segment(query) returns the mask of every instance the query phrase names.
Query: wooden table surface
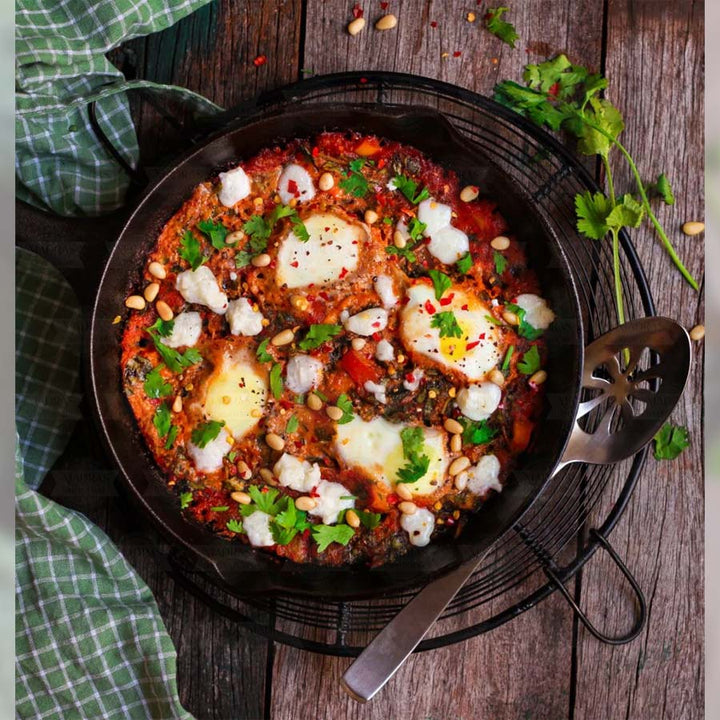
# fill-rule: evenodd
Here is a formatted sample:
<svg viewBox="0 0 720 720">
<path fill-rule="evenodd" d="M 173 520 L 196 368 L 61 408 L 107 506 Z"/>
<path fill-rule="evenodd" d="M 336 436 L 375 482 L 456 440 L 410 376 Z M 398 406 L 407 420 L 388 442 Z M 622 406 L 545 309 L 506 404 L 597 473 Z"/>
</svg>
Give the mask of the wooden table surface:
<svg viewBox="0 0 720 720">
<path fill-rule="evenodd" d="M 414 656 L 371 704 L 358 706 L 336 684 L 349 661 L 307 653 L 270 642 L 214 613 L 176 584 L 159 565 L 140 523 L 126 508 L 114 487 L 115 471 L 98 448 L 90 423 L 79 425 L 69 449 L 44 483 L 43 491 L 88 515 L 108 532 L 152 588 L 178 652 L 180 700 L 198 718 L 457 720 L 614 720 L 620 717 L 647 720 L 701 718 L 703 705 L 703 510 L 702 345 L 687 389 L 672 419 L 689 427 L 693 444 L 675 463 L 648 461 L 627 510 L 611 539 L 639 580 L 648 600 L 648 624 L 640 637 L 626 646 L 603 646 L 575 621 L 559 593 L 499 629 L 458 645 Z M 381 2 L 362 2 L 369 26 L 355 39 L 344 32 L 353 8 L 352 0 L 217 0 L 161 34 L 132 41 L 111 55 L 128 76 L 184 85 L 227 107 L 307 75 L 350 70 L 394 70 L 433 77 L 489 95 L 497 80 L 520 79 L 523 66 L 563 51 L 574 61 L 605 73 L 610 82 L 609 97 L 625 115 L 624 143 L 638 159 L 647 178 L 668 172 L 678 202 L 658 212 L 689 269 L 703 278 L 703 239 L 683 237 L 678 228 L 686 219 L 703 219 L 703 3 L 690 0 L 516 0 L 509 15 L 522 38 L 514 51 L 481 28 L 485 2 L 390 0 L 386 7 L 399 18 L 397 29 L 379 34 L 371 25 L 382 13 Z M 85 272 L 100 262 L 124 213 L 101 221 L 54 221 L 21 208 L 18 217 L 19 242 L 46 255 L 70 277 L 87 308 L 93 297 Z M 653 234 L 645 227 L 632 234 L 659 310 L 690 327 L 703 319 L 702 295 L 693 291 L 676 272 Z M 598 554 L 568 587 L 600 626 L 616 632 L 628 626 L 630 609 L 625 591 L 609 561 Z M 154 167 L 184 148 L 185 141 L 152 110 L 134 103 L 144 164 Z M 629 174 L 620 171 L 615 184 L 629 189 Z M 252 61 L 261 54 L 268 60 L 257 68 Z M 71 242 L 99 236 L 105 242 Z M 479 16 L 473 24 L 465 17 L 470 10 Z M 70 238 L 59 247 L 57 237 Z"/>
</svg>

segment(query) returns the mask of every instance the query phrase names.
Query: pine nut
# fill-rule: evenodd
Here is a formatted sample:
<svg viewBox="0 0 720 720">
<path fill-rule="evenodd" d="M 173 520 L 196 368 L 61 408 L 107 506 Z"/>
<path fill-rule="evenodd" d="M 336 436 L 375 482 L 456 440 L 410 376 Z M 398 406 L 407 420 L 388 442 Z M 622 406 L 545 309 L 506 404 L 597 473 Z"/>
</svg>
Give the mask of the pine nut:
<svg viewBox="0 0 720 720">
<path fill-rule="evenodd" d="M 449 467 L 448 471 L 451 476 L 454 476 L 467 469 L 471 464 L 470 459 L 466 456 L 461 456 L 453 461 Z"/>
<path fill-rule="evenodd" d="M 345 514 L 345 521 L 350 527 L 354 528 L 358 528 L 360 524 L 360 519 L 356 512 L 352 509 L 348 509 Z"/>
<path fill-rule="evenodd" d="M 393 242 L 395 246 L 400 249 L 405 248 L 407 244 L 407 240 L 402 232 L 396 229 L 393 236 Z"/>
<path fill-rule="evenodd" d="M 690 221 L 683 224 L 682 229 L 683 233 L 688 236 L 694 236 L 699 234 L 704 231 L 706 225 L 702 222 L 696 221 Z"/>
<path fill-rule="evenodd" d="M 277 434 L 273 433 L 266 433 L 265 440 L 268 446 L 274 450 L 278 451 L 282 451 L 285 446 L 285 440 Z"/>
<path fill-rule="evenodd" d="M 306 403 L 308 407 L 312 410 L 317 411 L 321 409 L 323 404 L 319 396 L 313 393 L 309 393 L 306 399 Z"/>
<path fill-rule="evenodd" d="M 172 310 L 166 302 L 162 301 L 158 301 L 155 306 L 158 313 L 162 320 L 167 322 L 173 319 L 174 315 Z"/>
<path fill-rule="evenodd" d="M 461 423 L 456 420 L 452 418 L 447 418 L 444 422 L 444 427 L 449 433 L 456 434 L 461 434 L 464 428 Z"/>
<path fill-rule="evenodd" d="M 544 383 L 547 378 L 547 374 L 545 370 L 539 370 L 530 377 L 529 382 L 535 385 L 540 385 Z"/>
<path fill-rule="evenodd" d="M 326 413 L 329 418 L 335 421 L 337 421 L 341 419 L 343 415 L 343 410 L 336 406 L 328 406 L 326 409 Z"/>
<path fill-rule="evenodd" d="M 239 460 L 236 464 L 236 468 L 238 473 L 242 479 L 247 480 L 252 476 L 252 472 L 250 468 L 245 461 Z"/>
<path fill-rule="evenodd" d="M 459 491 L 462 491 L 466 489 L 468 481 L 468 473 L 464 471 L 455 476 L 454 481 L 455 488 Z"/>
<path fill-rule="evenodd" d="M 225 244 L 231 244 L 242 241 L 245 237 L 245 233 L 241 230 L 237 230 L 230 233 L 225 237 Z"/>
<path fill-rule="evenodd" d="M 408 515 L 414 514 L 418 509 L 415 503 L 409 501 L 405 501 L 398 504 L 397 506 L 401 513 Z"/>
<path fill-rule="evenodd" d="M 507 311 L 502 314 L 502 317 L 505 322 L 510 325 L 519 325 L 519 320 L 518 316 L 514 313 Z"/>
<path fill-rule="evenodd" d="M 298 510 L 304 511 L 308 511 L 313 509 L 317 507 L 317 502 L 314 498 L 307 496 L 300 496 L 295 501 L 295 505 Z"/>
<path fill-rule="evenodd" d="M 229 405 L 231 402 L 231 397 L 227 395 L 223 395 L 225 396 L 222 396 L 222 403 L 226 405 Z"/>
<path fill-rule="evenodd" d="M 167 275 L 165 268 L 158 261 L 154 261 L 149 264 L 148 269 L 149 273 L 155 277 L 159 279 L 165 279 Z"/>
<path fill-rule="evenodd" d="M 472 12 L 468 12 L 466 16 L 467 21 L 471 23 L 475 22 L 476 18 L 476 14 Z"/>
<path fill-rule="evenodd" d="M 266 267 L 270 264 L 271 260 L 270 256 L 265 253 L 256 256 L 252 258 L 251 263 L 254 267 Z"/>
<path fill-rule="evenodd" d="M 352 348 L 357 351 L 362 350 L 365 346 L 367 342 L 364 338 L 354 338 L 351 342 Z"/>
<path fill-rule="evenodd" d="M 347 29 L 348 33 L 352 36 L 355 36 L 361 32 L 365 27 L 366 21 L 363 17 L 356 18 L 348 24 Z"/>
<path fill-rule="evenodd" d="M 320 190 L 325 191 L 330 190 L 334 185 L 334 178 L 332 174 L 328 172 L 324 172 L 319 178 L 318 182 L 318 186 Z"/>
<path fill-rule="evenodd" d="M 127 298 L 125 302 L 126 307 L 137 310 L 143 310 L 146 305 L 145 301 L 143 297 L 138 295 L 132 295 Z"/>
<path fill-rule="evenodd" d="M 272 345 L 277 346 L 283 346 L 291 343 L 294 339 L 294 333 L 291 329 L 287 328 L 274 336 L 271 341 Z"/>
<path fill-rule="evenodd" d="M 403 500 L 412 500 L 413 494 L 411 490 L 404 483 L 400 483 L 396 485 L 395 491 L 397 495 Z"/>
<path fill-rule="evenodd" d="M 488 375 L 488 380 L 499 387 L 503 387 L 505 383 L 505 377 L 501 371 L 497 369 L 493 369 Z"/>
<path fill-rule="evenodd" d="M 454 398 L 456 397 L 457 393 L 457 388 L 453 387 L 451 387 L 448 392 L 449 397 Z"/>
<path fill-rule="evenodd" d="M 159 291 L 160 287 L 159 283 L 153 282 L 148 285 L 145 289 L 143 293 L 144 297 L 147 302 L 153 302 L 157 296 Z"/>
<path fill-rule="evenodd" d="M 376 22 L 375 27 L 378 30 L 383 31 L 393 29 L 397 24 L 397 19 L 395 15 L 391 14 L 387 14 L 383 16 Z"/>
<path fill-rule="evenodd" d="M 460 193 L 460 197 L 461 201 L 465 202 L 469 202 L 473 201 L 478 197 L 479 193 L 479 189 L 477 186 L 469 185 L 463 188 Z"/>
<path fill-rule="evenodd" d="M 309 306 L 309 302 L 304 296 L 294 295 L 290 297 L 290 302 L 293 308 L 299 311 L 305 311 Z"/>
<path fill-rule="evenodd" d="M 274 476 L 272 471 L 268 468 L 262 468 L 258 471 L 261 477 L 266 483 L 270 484 L 274 484 Z"/>
<path fill-rule="evenodd" d="M 450 449 L 453 453 L 457 453 L 461 451 L 462 447 L 462 436 L 459 434 L 453 434 L 450 440 Z"/>
<path fill-rule="evenodd" d="M 230 494 L 231 499 L 238 503 L 242 505 L 246 505 L 250 504 L 252 500 L 250 495 L 241 491 L 237 491 Z"/>
<path fill-rule="evenodd" d="M 173 401 L 172 410 L 173 412 L 178 413 L 182 411 L 182 397 L 178 394 Z"/>
<path fill-rule="evenodd" d="M 379 218 L 378 213 L 373 210 L 368 209 L 364 214 L 364 219 L 366 224 L 371 225 L 375 223 Z"/>
<path fill-rule="evenodd" d="M 689 334 L 691 339 L 694 341 L 699 341 L 703 339 L 705 335 L 705 328 L 703 324 L 698 324 L 692 328 Z"/>
<path fill-rule="evenodd" d="M 491 247 L 496 250 L 501 251 L 507 250 L 510 245 L 510 241 L 508 237 L 502 236 L 496 236 L 491 242 Z"/>
<path fill-rule="evenodd" d="M 262 411 L 258 408 L 253 408 L 250 412 L 251 417 L 255 418 L 259 418 L 262 417 Z"/>
</svg>

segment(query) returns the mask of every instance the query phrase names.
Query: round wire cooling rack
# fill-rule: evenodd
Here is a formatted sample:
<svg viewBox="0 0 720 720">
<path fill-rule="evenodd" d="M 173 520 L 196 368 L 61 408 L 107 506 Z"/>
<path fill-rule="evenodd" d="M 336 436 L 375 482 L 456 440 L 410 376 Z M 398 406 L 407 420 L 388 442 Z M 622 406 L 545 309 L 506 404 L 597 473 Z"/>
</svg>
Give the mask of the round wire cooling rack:
<svg viewBox="0 0 720 720">
<path fill-rule="evenodd" d="M 499 539 L 485 561 L 457 595 L 418 650 L 434 649 L 489 631 L 537 604 L 557 589 L 561 589 L 580 619 L 598 639 L 612 643 L 626 642 L 638 634 L 644 623 L 645 608 L 643 594 L 607 539 L 626 506 L 646 457 L 646 449 L 621 466 L 571 465 L 553 478 L 519 523 Z M 402 74 L 370 72 L 338 74 L 311 78 L 261 96 L 252 107 L 223 114 L 217 122 L 224 127 L 243 124 L 283 109 L 318 103 L 346 102 L 393 108 L 426 106 L 441 112 L 468 141 L 472 143 L 530 195 L 562 243 L 577 284 L 586 335 L 585 344 L 617 325 L 613 288 L 612 250 L 609 243 L 589 241 L 576 232 L 574 198 L 580 192 L 599 189 L 589 173 L 558 141 L 521 116 L 476 93 L 432 79 Z M 375 600 L 341 602 L 289 597 L 243 598 L 222 591 L 199 574 L 189 571 L 185 559 L 170 552 L 169 567 L 178 582 L 219 613 L 277 641 L 307 650 L 352 657 L 415 595 L 412 591 Z M 606 550 L 627 578 L 639 601 L 639 616 L 632 630 L 620 637 L 607 637 L 594 628 L 562 585 L 582 568 L 600 547 Z M 627 320 L 654 314 L 654 306 L 645 276 L 628 235 L 621 234 L 621 270 Z M 601 500 L 610 507 L 599 527 L 588 532 L 588 519 Z M 610 484 L 621 488 L 614 498 L 608 498 Z"/>
</svg>

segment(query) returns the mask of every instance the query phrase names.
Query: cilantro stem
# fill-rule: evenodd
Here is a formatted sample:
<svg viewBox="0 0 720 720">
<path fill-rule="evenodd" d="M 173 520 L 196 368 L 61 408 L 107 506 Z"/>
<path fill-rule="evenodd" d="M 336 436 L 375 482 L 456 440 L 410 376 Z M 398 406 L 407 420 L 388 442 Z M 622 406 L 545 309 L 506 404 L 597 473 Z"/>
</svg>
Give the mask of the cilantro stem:
<svg viewBox="0 0 720 720">
<path fill-rule="evenodd" d="M 618 322 L 621 326 L 625 322 L 625 318 L 620 270 L 619 247 L 619 233 L 616 228 L 611 229 L 613 254 L 613 266 L 615 289 L 615 294 Z"/>
</svg>

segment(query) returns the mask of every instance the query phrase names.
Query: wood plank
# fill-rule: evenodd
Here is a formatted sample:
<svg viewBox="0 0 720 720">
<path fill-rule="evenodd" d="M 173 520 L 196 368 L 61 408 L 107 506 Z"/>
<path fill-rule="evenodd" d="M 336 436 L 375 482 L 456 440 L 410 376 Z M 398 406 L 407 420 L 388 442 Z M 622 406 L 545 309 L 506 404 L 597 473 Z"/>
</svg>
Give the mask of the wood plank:
<svg viewBox="0 0 720 720">
<path fill-rule="evenodd" d="M 578 720 L 621 716 L 661 719 L 700 718 L 703 714 L 703 438 L 702 415 L 703 347 L 695 345 L 697 354 L 690 381 L 672 420 L 690 428 L 692 446 L 676 462 L 649 461 L 626 513 L 611 539 L 645 590 L 650 620 L 641 638 L 623 647 L 603 646 L 581 629 L 579 634 L 577 696 L 574 717 Z M 703 4 L 695 2 L 613 0 L 609 3 L 607 69 L 610 85 L 609 97 L 623 112 L 627 126 L 621 140 L 640 161 L 641 171 L 648 180 L 665 170 L 675 188 L 676 206 L 659 208 L 658 216 L 695 277 L 703 278 L 703 239 L 683 237 L 678 227 L 686 220 L 703 219 Z M 644 228 L 632 233 L 660 313 L 677 319 L 689 328 L 703 319 L 703 298 L 686 284 L 660 247 L 654 232 Z M 606 557 L 597 557 L 587 567 L 582 578 L 582 603 L 602 627 L 621 632 L 629 628 L 631 607 L 616 572 Z M 628 172 L 619 172 L 615 182 L 621 190 L 631 189 Z"/>
<path fill-rule="evenodd" d="M 280 720 L 296 717 L 298 707 L 306 707 L 308 716 L 322 718 L 459 718 L 477 720 L 488 718 L 559 718 L 568 716 L 571 692 L 572 616 L 563 600 L 557 595 L 517 619 L 485 636 L 458 645 L 414 656 L 373 703 L 361 707 L 345 697 L 337 683 L 349 662 L 278 646 L 274 662 L 271 716 Z M 352 39 L 344 30 L 352 17 L 348 3 L 311 1 L 307 5 L 307 29 L 302 66 L 319 74 L 349 70 L 386 69 L 435 77 L 487 94 L 497 81 L 507 78 L 519 79 L 524 64 L 565 49 L 575 61 L 600 69 L 603 2 L 563 3 L 525 3 L 513 10 L 512 19 L 524 39 L 514 51 L 482 29 L 480 16 L 473 24 L 465 20 L 470 5 L 458 1 L 417 4 L 407 0 L 391 3 L 388 9 L 399 17 L 398 29 L 381 34 L 371 26 L 380 14 L 379 3 L 362 3 L 369 23 L 362 34 Z M 556 48 L 546 44 L 547 27 L 555 28 Z M 467 617 L 444 624 L 445 631 L 463 626 Z M 530 580 L 516 589 L 520 597 L 534 586 Z M 463 54 L 458 58 L 452 57 L 456 49 Z"/>
</svg>

